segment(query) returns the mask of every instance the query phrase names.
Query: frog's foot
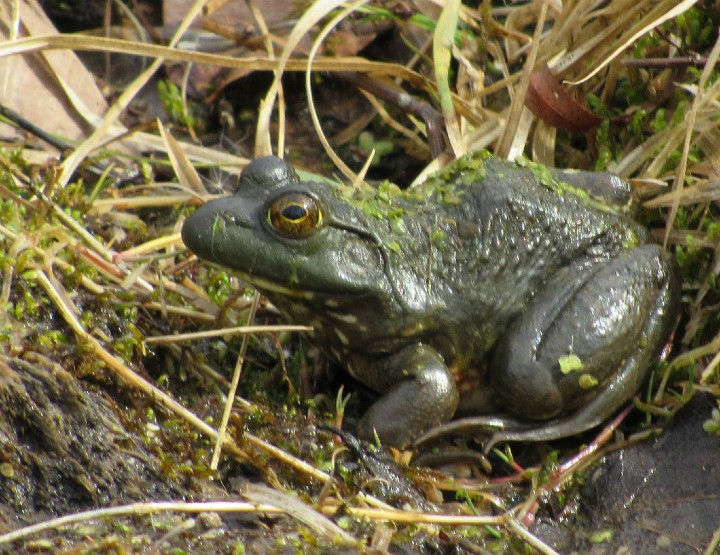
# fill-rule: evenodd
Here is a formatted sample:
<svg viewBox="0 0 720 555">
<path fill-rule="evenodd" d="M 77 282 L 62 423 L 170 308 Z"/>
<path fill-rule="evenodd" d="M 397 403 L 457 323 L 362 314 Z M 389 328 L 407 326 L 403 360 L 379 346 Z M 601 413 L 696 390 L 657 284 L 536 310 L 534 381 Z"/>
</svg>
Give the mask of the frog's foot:
<svg viewBox="0 0 720 555">
<path fill-rule="evenodd" d="M 640 387 L 659 355 L 676 320 L 679 296 L 676 266 L 670 256 L 657 245 L 648 244 L 636 247 L 601 265 L 572 267 L 549 282 L 499 345 L 491 372 L 491 384 L 504 405 L 529 425 L 506 426 L 495 432 L 485 447 L 486 451 L 500 441 L 547 441 L 577 434 L 597 426 L 628 402 Z M 570 366 L 562 364 L 572 354 Z"/>
<path fill-rule="evenodd" d="M 416 449 L 427 443 L 446 437 L 461 437 L 472 438 L 483 446 L 483 454 L 487 455 L 497 443 L 511 441 L 541 441 L 545 429 L 560 422 L 530 423 L 522 422 L 509 417 L 499 416 L 478 416 L 476 417 L 466 417 L 435 426 L 417 438 L 412 446 Z"/>
<path fill-rule="evenodd" d="M 457 478 L 467 477 L 477 474 L 489 475 L 492 471 L 492 464 L 486 455 L 476 449 L 464 447 L 450 446 L 441 446 L 436 449 L 422 451 L 415 454 L 411 461 L 412 465 L 418 467 L 427 467 L 437 469 L 450 476 Z"/>
<path fill-rule="evenodd" d="M 413 448 L 417 448 L 432 441 L 447 437 L 489 437 L 502 430 L 523 428 L 523 424 L 513 419 L 500 416 L 478 416 L 474 417 L 467 417 L 454 420 L 433 427 L 417 437 L 413 443 Z"/>
<path fill-rule="evenodd" d="M 432 428 L 416 439 L 412 448 L 417 449 L 428 443 L 447 437 L 463 437 L 472 438 L 483 446 L 482 457 L 486 460 L 485 456 L 499 443 L 504 443 L 514 441 L 535 441 L 550 440 L 576 434 L 575 414 L 570 417 L 543 423 L 531 423 L 518 421 L 509 417 L 489 416 L 468 417 L 451 421 Z M 620 421 L 629 411 L 629 406 L 620 416 Z"/>
<path fill-rule="evenodd" d="M 357 433 L 361 438 L 372 441 L 376 434 L 383 444 L 401 448 L 410 445 L 415 438 L 429 428 L 451 419 L 458 405 L 459 394 L 454 378 L 438 353 L 429 347 L 419 345 L 409 347 L 369 368 L 363 372 L 365 382 L 383 394 L 368 410 L 357 425 Z"/>
</svg>

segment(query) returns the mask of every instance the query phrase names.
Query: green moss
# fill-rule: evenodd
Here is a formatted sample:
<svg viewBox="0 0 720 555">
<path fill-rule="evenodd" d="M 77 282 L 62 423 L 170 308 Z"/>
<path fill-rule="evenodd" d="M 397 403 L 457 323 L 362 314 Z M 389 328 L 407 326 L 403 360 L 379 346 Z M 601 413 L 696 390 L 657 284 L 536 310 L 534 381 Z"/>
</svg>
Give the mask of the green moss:
<svg viewBox="0 0 720 555">
<path fill-rule="evenodd" d="M 597 137 L 597 146 L 598 150 L 597 157 L 593 165 L 593 171 L 605 171 L 608 165 L 613 158 L 613 144 L 614 146 L 613 134 L 610 129 L 609 120 L 605 119 L 598 128 Z"/>
<path fill-rule="evenodd" d="M 580 358 L 574 354 L 569 354 L 563 356 L 559 358 L 558 362 L 560 367 L 561 373 L 566 374 L 583 369 L 584 365 Z"/>
<path fill-rule="evenodd" d="M 664 25 L 669 28 L 669 24 L 674 23 L 674 28 L 678 33 L 688 49 L 698 51 L 711 47 L 714 43 L 717 37 L 717 29 L 720 24 L 720 13 L 712 3 L 700 3 L 681 14 L 672 22 Z"/>
<path fill-rule="evenodd" d="M 578 378 L 578 383 L 581 389 L 590 389 L 594 388 L 598 385 L 599 381 L 595 377 L 590 374 L 583 374 Z"/>
<path fill-rule="evenodd" d="M 396 144 L 392 138 L 376 139 L 372 132 L 368 131 L 362 131 L 358 137 L 358 145 L 362 153 L 368 156 L 374 151 L 374 156 L 371 163 L 372 166 L 378 166 L 382 157 L 395 152 Z"/>
<path fill-rule="evenodd" d="M 666 112 L 664 108 L 659 108 L 656 112 L 654 117 L 650 123 L 650 128 L 653 132 L 657 133 L 661 132 L 665 130 L 667 126 L 666 116 Z"/>
<path fill-rule="evenodd" d="M 36 338 L 37 345 L 45 349 L 53 348 L 59 346 L 63 346 L 68 344 L 68 337 L 59 330 L 50 330 L 38 334 Z"/>
<path fill-rule="evenodd" d="M 171 121 L 179 125 L 197 130 L 202 124 L 202 115 L 204 111 L 199 103 L 183 98 L 181 89 L 170 80 L 159 80 L 157 86 L 160 99 Z"/>
<path fill-rule="evenodd" d="M 22 292 L 21 297 L 16 300 L 14 304 L 11 304 L 14 317 L 19 320 L 32 319 L 36 319 L 40 317 L 40 303 L 33 294 L 26 290 Z"/>
<path fill-rule="evenodd" d="M 478 152 L 466 155 L 460 158 L 453 164 L 436 172 L 428 181 L 434 183 L 459 183 L 467 185 L 483 180 L 486 174 L 485 161 L 492 157 L 491 153 L 487 150 L 483 150 Z"/>
<path fill-rule="evenodd" d="M 472 155 L 464 156 L 454 163 L 432 175 L 423 184 L 404 190 L 389 182 L 384 182 L 376 188 L 366 185 L 358 188 L 342 187 L 339 192 L 342 200 L 375 218 L 389 222 L 392 230 L 398 233 L 406 232 L 405 225 L 401 220 L 426 210 L 427 206 L 450 205 L 454 206 L 460 204 L 465 193 L 463 188 L 481 181 L 485 178 L 485 161 L 490 155 L 486 150 Z"/>
<path fill-rule="evenodd" d="M 114 353 L 122 358 L 127 363 L 131 364 L 138 356 L 142 356 L 143 350 L 143 336 L 135 326 L 129 323 L 126 327 L 127 334 L 114 340 L 112 345 Z"/>
<path fill-rule="evenodd" d="M 625 238 L 623 242 L 623 247 L 627 250 L 634 248 L 639 244 L 639 238 L 637 234 L 631 229 L 627 229 L 625 234 Z"/>
<path fill-rule="evenodd" d="M 612 530 L 607 529 L 605 530 L 598 531 L 592 534 L 588 539 L 589 542 L 595 544 L 599 543 L 603 543 L 611 541 L 613 534 Z"/>
<path fill-rule="evenodd" d="M 720 409 L 713 409 L 711 413 L 711 417 L 703 423 L 703 428 L 707 433 L 714 434 L 720 436 Z M 718 401 L 718 405 L 720 408 L 720 401 Z"/>
<path fill-rule="evenodd" d="M 443 230 L 435 228 L 431 231 L 430 236 L 430 241 L 433 247 L 440 249 L 444 249 L 446 246 L 446 234 Z"/>
<path fill-rule="evenodd" d="M 528 160 L 524 158 L 519 158 L 516 162 L 518 166 L 532 171 L 542 185 L 548 189 L 560 195 L 570 194 L 580 199 L 590 205 L 605 210 L 609 210 L 608 206 L 592 199 L 587 191 L 560 180 L 545 166 Z"/>
<path fill-rule="evenodd" d="M 207 280 L 204 279 L 205 289 L 210 298 L 218 305 L 224 304 L 226 300 L 237 293 L 236 282 L 226 271 L 212 269 L 207 276 Z"/>
</svg>

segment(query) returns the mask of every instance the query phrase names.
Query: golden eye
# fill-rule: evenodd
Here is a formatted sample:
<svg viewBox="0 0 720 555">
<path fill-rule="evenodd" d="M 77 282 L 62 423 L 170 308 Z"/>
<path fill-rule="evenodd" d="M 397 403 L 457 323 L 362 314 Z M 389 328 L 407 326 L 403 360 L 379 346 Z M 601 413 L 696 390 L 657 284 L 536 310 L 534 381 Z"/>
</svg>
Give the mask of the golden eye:
<svg viewBox="0 0 720 555">
<path fill-rule="evenodd" d="M 268 212 L 268 220 L 276 231 L 288 237 L 302 237 L 308 234 L 322 222 L 322 212 L 311 196 L 301 193 L 290 193 L 278 198 L 271 203 Z"/>
</svg>

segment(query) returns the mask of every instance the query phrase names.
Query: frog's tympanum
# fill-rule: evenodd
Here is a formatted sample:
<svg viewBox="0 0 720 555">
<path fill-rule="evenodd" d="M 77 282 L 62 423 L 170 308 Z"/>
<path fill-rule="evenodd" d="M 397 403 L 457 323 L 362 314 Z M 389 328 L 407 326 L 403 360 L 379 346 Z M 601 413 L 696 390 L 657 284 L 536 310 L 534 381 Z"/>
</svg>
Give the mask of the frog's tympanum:
<svg viewBox="0 0 720 555">
<path fill-rule="evenodd" d="M 188 218 L 182 230 L 183 242 L 199 257 L 230 267 L 268 296 L 288 320 L 313 326 L 313 341 L 380 396 L 359 421 L 357 433 L 371 439 L 374 433 L 386 444 L 404 447 L 432 428 L 447 423 L 456 415 L 506 415 L 485 420 L 496 428 L 489 445 L 498 441 L 552 440 L 588 430 L 610 416 L 636 393 L 664 347 L 678 313 L 679 291 L 676 263 L 621 206 L 631 197 L 629 185 L 613 175 L 554 171 L 526 161 L 511 163 L 482 153 L 462 158 L 420 186 L 403 191 L 392 185 L 353 187 L 301 180 L 290 166 L 274 156 L 257 159 L 243 171 L 236 195 L 208 202 Z"/>
</svg>

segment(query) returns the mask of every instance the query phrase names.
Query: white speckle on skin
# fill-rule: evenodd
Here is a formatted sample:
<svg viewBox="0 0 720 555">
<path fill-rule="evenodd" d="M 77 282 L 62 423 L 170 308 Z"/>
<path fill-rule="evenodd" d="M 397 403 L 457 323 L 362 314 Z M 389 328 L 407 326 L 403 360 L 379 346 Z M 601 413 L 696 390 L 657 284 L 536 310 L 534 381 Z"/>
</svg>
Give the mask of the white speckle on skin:
<svg viewBox="0 0 720 555">
<path fill-rule="evenodd" d="M 339 304 L 336 299 L 326 299 L 324 302 L 325 306 L 329 308 L 336 308 L 340 305 Z"/>
<path fill-rule="evenodd" d="M 355 325 L 358 320 L 356 315 L 352 314 L 342 314 L 335 312 L 330 312 L 329 310 L 327 314 L 334 318 L 339 320 L 348 324 Z"/>
<path fill-rule="evenodd" d="M 338 338 L 343 345 L 347 346 L 349 343 L 348 337 L 338 329 L 336 327 L 335 332 Z"/>
</svg>

